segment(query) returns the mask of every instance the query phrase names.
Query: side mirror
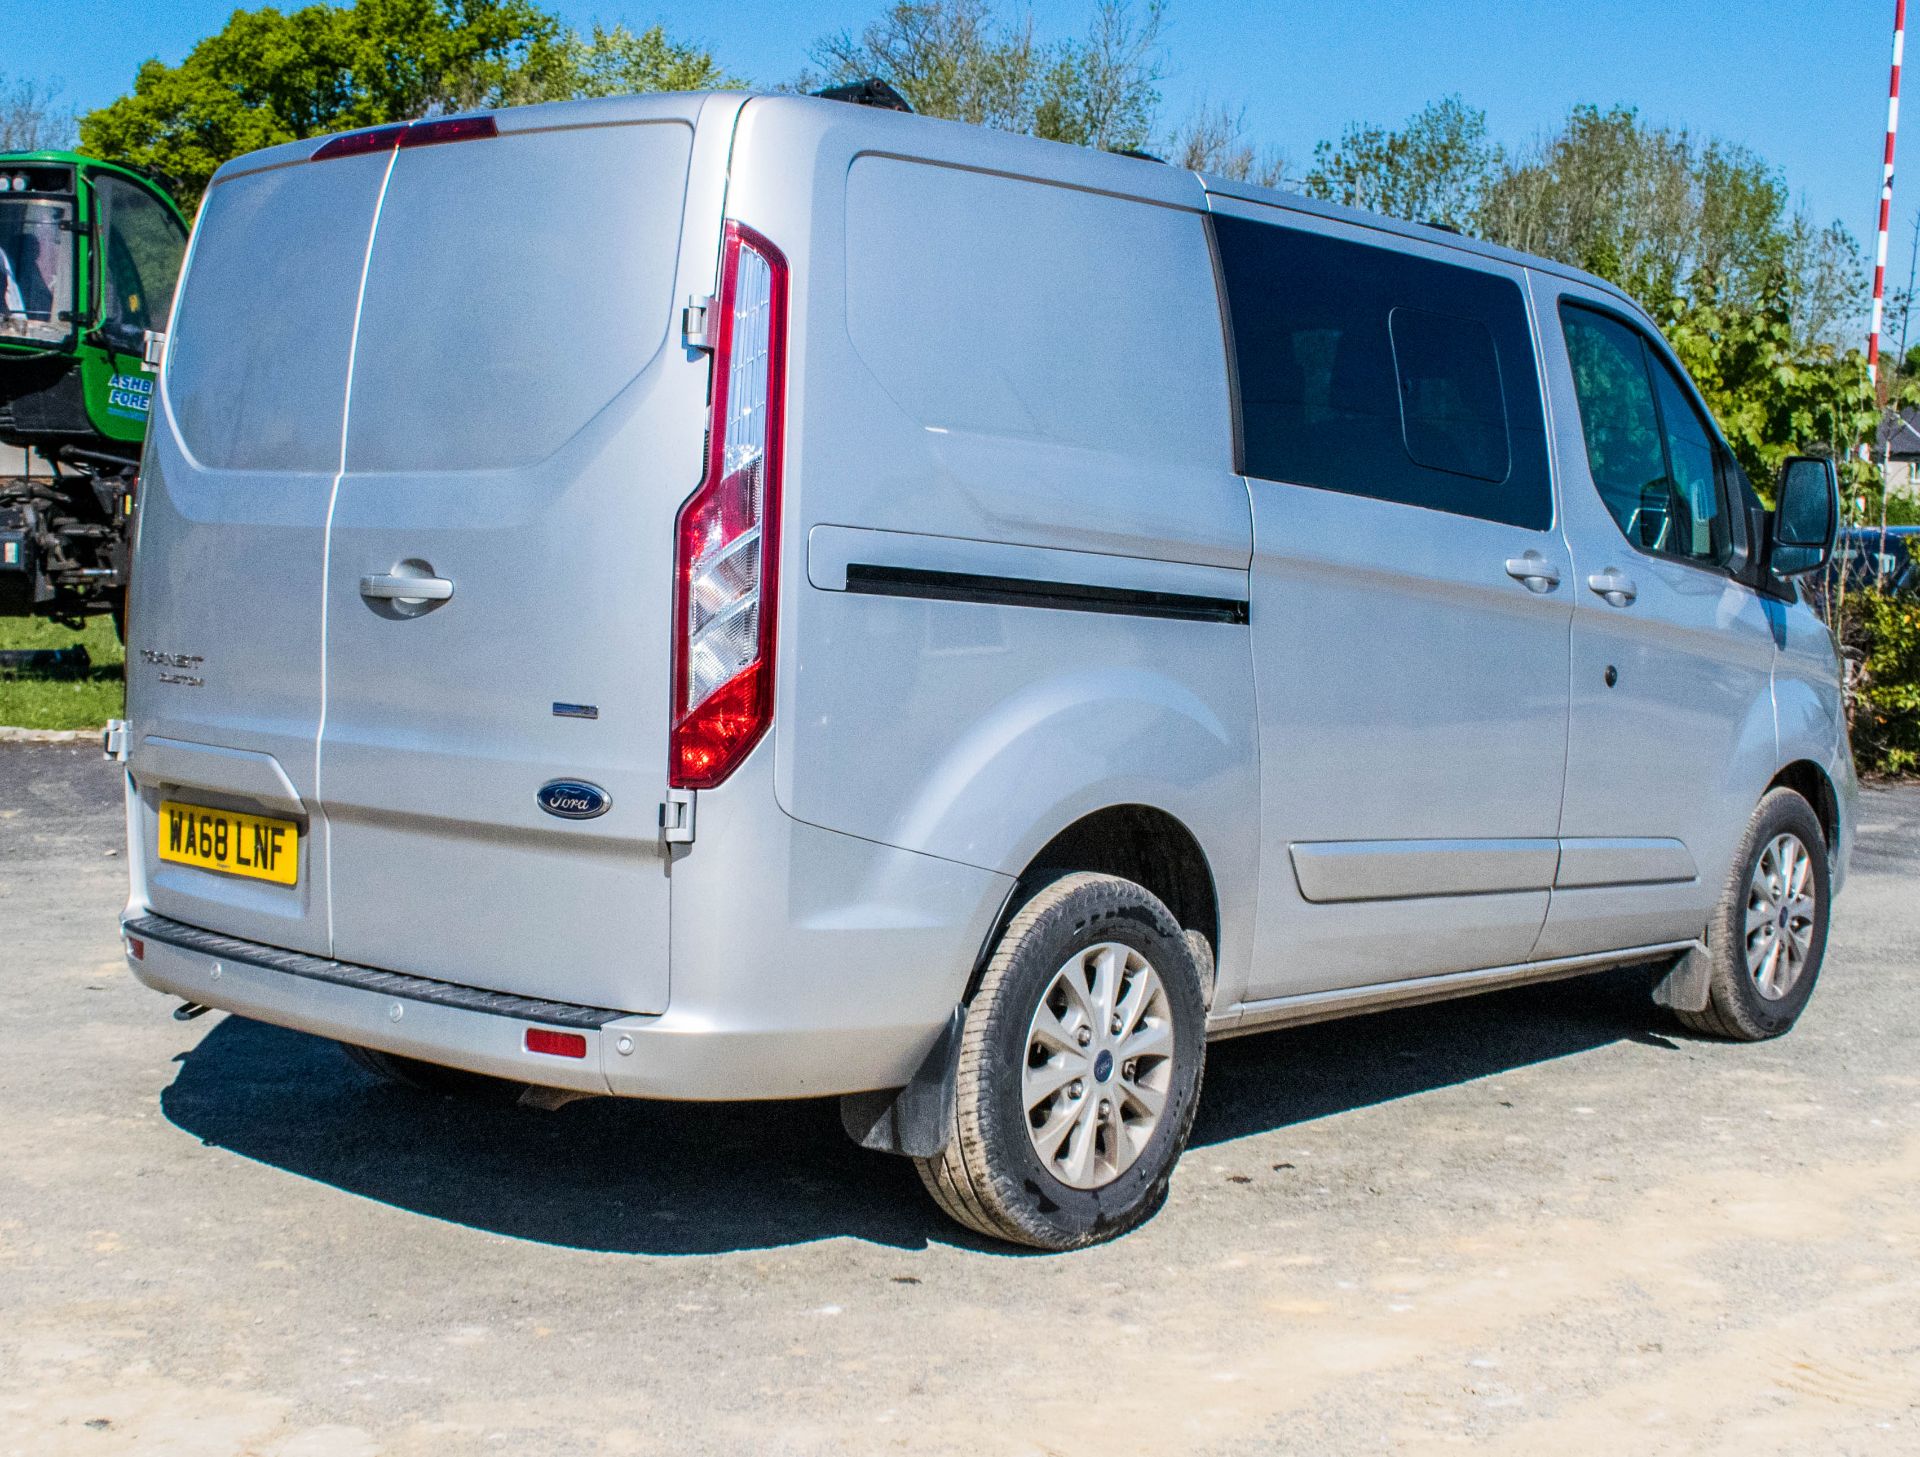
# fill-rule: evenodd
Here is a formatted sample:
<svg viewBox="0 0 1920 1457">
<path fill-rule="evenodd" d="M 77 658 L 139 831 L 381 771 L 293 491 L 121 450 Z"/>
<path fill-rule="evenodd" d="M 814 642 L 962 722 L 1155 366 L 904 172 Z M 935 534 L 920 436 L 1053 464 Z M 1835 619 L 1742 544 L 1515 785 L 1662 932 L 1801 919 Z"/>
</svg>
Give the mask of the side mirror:
<svg viewBox="0 0 1920 1457">
<path fill-rule="evenodd" d="M 1778 480 L 1776 502 L 1769 539 L 1768 570 L 1780 577 L 1798 576 L 1821 569 L 1831 557 L 1837 532 L 1839 508 L 1836 471 L 1832 460 L 1813 457 L 1792 457 L 1783 464 Z"/>
</svg>

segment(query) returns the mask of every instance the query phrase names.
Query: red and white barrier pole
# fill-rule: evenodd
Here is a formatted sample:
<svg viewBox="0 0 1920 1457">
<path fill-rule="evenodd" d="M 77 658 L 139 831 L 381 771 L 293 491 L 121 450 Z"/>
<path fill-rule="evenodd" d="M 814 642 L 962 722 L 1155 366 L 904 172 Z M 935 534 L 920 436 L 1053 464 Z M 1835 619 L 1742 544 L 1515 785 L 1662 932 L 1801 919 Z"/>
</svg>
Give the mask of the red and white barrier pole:
<svg viewBox="0 0 1920 1457">
<path fill-rule="evenodd" d="M 1893 180 L 1906 0 L 1896 0 L 1896 9 L 1887 128 L 1885 145 L 1873 288 L 1872 317 L 1867 356 L 1870 377 L 1877 391 L 1880 339 L 1884 308 L 1884 286 Z"/>
</svg>

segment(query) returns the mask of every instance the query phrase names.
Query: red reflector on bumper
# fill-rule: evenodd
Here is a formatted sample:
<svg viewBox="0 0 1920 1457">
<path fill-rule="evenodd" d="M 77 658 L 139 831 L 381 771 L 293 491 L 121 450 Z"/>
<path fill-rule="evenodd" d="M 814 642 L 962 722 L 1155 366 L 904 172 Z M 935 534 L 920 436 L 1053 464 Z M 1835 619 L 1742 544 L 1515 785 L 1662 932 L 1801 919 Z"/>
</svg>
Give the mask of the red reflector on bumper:
<svg viewBox="0 0 1920 1457">
<path fill-rule="evenodd" d="M 139 938 L 128 936 L 126 942 L 128 953 L 133 960 L 141 962 L 144 958 L 144 942 Z"/>
<path fill-rule="evenodd" d="M 583 1034 L 540 1028 L 527 1028 L 525 1035 L 525 1047 L 527 1051 L 549 1055 L 583 1059 L 586 1055 L 586 1040 Z"/>
</svg>

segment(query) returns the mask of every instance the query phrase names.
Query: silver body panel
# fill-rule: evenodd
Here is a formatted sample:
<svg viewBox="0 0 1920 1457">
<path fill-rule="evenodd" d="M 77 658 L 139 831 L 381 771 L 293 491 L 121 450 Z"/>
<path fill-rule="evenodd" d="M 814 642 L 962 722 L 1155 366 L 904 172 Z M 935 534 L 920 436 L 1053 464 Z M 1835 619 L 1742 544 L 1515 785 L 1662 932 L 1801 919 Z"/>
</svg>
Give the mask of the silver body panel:
<svg viewBox="0 0 1920 1457">
<path fill-rule="evenodd" d="M 343 985 L 150 942 L 135 974 L 168 993 L 373 1047 L 568 1090 L 670 1098 L 806 1096 L 900 1086 L 938 1040 L 1034 854 L 1085 814 L 1147 804 L 1185 825 L 1208 863 L 1219 918 L 1216 1035 L 1561 976 L 1694 944 L 1754 803 L 1788 765 L 1815 764 L 1834 787 L 1837 884 L 1851 843 L 1854 793 L 1831 640 L 1809 609 L 1629 548 L 1593 490 L 1556 309 L 1563 294 L 1635 313 L 1619 293 L 1570 270 L 1422 229 L 1129 159 L 802 97 L 637 97 L 498 112 L 498 138 L 308 164 L 316 143 L 289 144 L 223 168 L 195 235 L 144 465 L 131 621 L 128 910 L 281 950 L 487 991 L 610 1010 L 579 1061 L 529 1053 L 515 1019 Z M 1511 281 L 1528 301 L 1553 479 L 1553 520 L 1540 530 L 1237 474 L 1232 367 L 1209 213 L 1381 245 Z M 696 795 L 689 842 L 664 844 L 673 519 L 701 476 L 709 357 L 681 336 L 680 305 L 713 292 L 725 219 L 772 239 L 792 272 L 773 730 L 728 781 Z M 283 888 L 156 860 L 161 797 L 295 819 L 301 831 L 299 884 Z M 587 821 L 543 815 L 535 791 L 563 777 L 597 785 L 612 808 Z M 1616 608 L 1583 586 L 1604 567 L 1633 573 L 1640 596 Z M 439 601 L 396 603 L 391 576 L 450 583 Z M 1531 554 L 1559 577 L 1551 591 L 1524 586 L 1503 564 Z"/>
</svg>

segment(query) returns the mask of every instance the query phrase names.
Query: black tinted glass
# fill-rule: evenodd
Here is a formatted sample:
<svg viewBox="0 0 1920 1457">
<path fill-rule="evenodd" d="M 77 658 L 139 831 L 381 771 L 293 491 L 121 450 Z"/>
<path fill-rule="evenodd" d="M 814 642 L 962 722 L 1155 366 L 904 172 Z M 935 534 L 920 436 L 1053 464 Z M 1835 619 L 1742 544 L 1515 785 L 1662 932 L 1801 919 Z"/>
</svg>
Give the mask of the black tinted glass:
<svg viewBox="0 0 1920 1457">
<path fill-rule="evenodd" d="M 1666 363 L 1651 350 L 1638 331 L 1612 316 L 1566 304 L 1561 314 L 1591 472 L 1598 494 L 1628 540 L 1643 549 L 1702 562 L 1723 563 L 1731 553 L 1730 516 L 1720 475 L 1724 463 L 1703 420 Z"/>
<path fill-rule="evenodd" d="M 1235 342 L 1244 469 L 1250 475 L 1542 529 L 1551 523 L 1552 505 L 1537 376 L 1524 303 L 1518 285 L 1496 274 L 1243 219 L 1214 219 Z"/>
<path fill-rule="evenodd" d="M 1396 307 L 1388 317 L 1399 391 L 1403 435 L 1407 453 L 1416 464 L 1496 483 L 1506 480 L 1510 466 L 1507 426 L 1496 350 L 1490 332 L 1480 320 Z"/>
</svg>

